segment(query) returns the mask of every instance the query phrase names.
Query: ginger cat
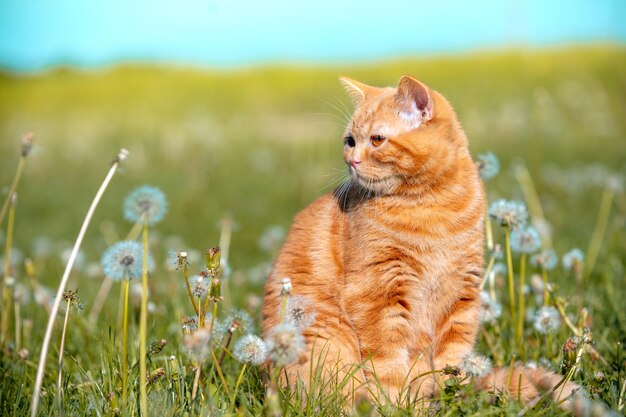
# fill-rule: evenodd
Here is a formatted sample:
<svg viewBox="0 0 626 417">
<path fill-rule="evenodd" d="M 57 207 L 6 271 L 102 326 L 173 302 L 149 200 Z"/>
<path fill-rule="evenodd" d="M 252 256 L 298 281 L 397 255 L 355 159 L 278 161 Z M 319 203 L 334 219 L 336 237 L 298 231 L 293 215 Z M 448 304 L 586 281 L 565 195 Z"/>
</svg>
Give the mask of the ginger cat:
<svg viewBox="0 0 626 417">
<path fill-rule="evenodd" d="M 396 88 L 376 88 L 345 78 L 340 79 L 354 99 L 356 109 L 345 132 L 343 156 L 352 178 L 336 190 L 319 198 L 297 215 L 266 284 L 263 317 L 265 335 L 278 321 L 280 281 L 282 277 L 291 277 L 293 294 L 308 297 L 316 311 L 316 322 L 304 332 L 307 347 L 299 362 L 287 367 L 288 382 L 299 378 L 308 385 L 313 351 L 315 365 L 321 357 L 326 378 L 352 378 L 358 395 L 366 395 L 365 384 L 372 391 L 384 395 L 393 403 L 409 390 L 412 395 L 429 396 L 436 392 L 441 373 L 422 376 L 429 371 L 458 365 L 464 356 L 472 352 L 479 327 L 479 287 L 483 274 L 483 223 L 486 205 L 482 183 L 468 149 L 467 139 L 452 107 L 443 96 L 410 76 L 403 76 Z M 476 382 L 486 390 L 508 390 L 516 397 L 521 374 L 522 381 L 520 398 L 529 403 L 559 381 L 559 377 L 546 371 L 517 367 L 512 371 L 496 370 Z M 570 383 L 560 394 L 567 397 L 577 386 Z M 345 389 L 347 396 L 354 391 Z"/>
</svg>

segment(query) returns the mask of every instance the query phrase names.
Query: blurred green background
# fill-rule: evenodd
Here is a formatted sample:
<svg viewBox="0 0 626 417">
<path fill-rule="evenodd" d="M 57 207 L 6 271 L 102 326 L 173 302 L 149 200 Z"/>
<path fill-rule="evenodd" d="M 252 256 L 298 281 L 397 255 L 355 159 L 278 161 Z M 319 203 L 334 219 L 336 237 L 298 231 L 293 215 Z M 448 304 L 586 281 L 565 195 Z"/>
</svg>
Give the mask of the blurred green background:
<svg viewBox="0 0 626 417">
<path fill-rule="evenodd" d="M 322 193 L 331 191 L 345 170 L 341 154 L 343 127 L 352 105 L 336 79 L 343 74 L 373 85 L 394 85 L 401 74 L 411 73 L 445 95 L 452 102 L 468 135 L 473 155 L 492 149 L 503 162 L 503 173 L 488 186 L 491 197 L 521 197 L 510 167 L 514 160 L 524 161 L 535 180 L 550 222 L 561 237 L 561 253 L 571 246 L 585 246 L 592 229 L 604 179 L 613 173 L 623 180 L 626 167 L 626 49 L 615 46 L 472 54 L 441 58 L 398 60 L 375 64 L 347 66 L 265 66 L 260 68 L 217 71 L 141 66 L 125 66 L 90 72 L 60 69 L 36 75 L 1 75 L 0 80 L 1 184 L 8 187 L 17 163 L 20 135 L 29 130 L 38 136 L 19 190 L 19 206 L 16 222 L 16 244 L 26 256 L 31 256 L 33 242 L 39 235 L 68 245 L 77 233 L 85 211 L 118 148 L 129 148 L 130 156 L 103 200 L 83 248 L 92 263 L 106 247 L 107 229 L 123 236 L 130 225 L 123 221 L 121 205 L 125 194 L 140 184 L 158 185 L 168 196 L 170 207 L 166 220 L 156 228 L 163 237 L 179 236 L 187 247 L 170 249 L 202 249 L 217 242 L 219 220 L 229 213 L 236 222 L 231 259 L 233 268 L 249 268 L 266 257 L 256 243 L 266 228 L 275 224 L 287 229 L 294 214 Z"/>
</svg>

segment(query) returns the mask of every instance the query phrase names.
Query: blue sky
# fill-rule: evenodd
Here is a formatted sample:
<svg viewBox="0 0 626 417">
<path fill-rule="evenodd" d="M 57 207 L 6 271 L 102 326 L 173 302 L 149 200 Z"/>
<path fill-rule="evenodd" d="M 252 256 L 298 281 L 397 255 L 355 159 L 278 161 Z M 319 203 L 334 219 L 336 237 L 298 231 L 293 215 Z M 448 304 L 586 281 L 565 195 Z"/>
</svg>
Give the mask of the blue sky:
<svg viewBox="0 0 626 417">
<path fill-rule="evenodd" d="M 386 0 L 382 1 L 330 0 L 303 1 L 299 0 L 151 0 L 2 0 L 0 4 L 0 67 L 21 71 L 36 70 L 59 64 L 68 64 L 91 67 L 126 61 L 164 62 L 210 66 L 248 65 L 263 62 L 281 61 L 316 62 L 380 59 L 392 56 L 430 54 L 516 46 L 531 46 L 609 40 L 626 42 L 626 0 L 489 0 L 481 1 L 459 0 Z"/>
</svg>

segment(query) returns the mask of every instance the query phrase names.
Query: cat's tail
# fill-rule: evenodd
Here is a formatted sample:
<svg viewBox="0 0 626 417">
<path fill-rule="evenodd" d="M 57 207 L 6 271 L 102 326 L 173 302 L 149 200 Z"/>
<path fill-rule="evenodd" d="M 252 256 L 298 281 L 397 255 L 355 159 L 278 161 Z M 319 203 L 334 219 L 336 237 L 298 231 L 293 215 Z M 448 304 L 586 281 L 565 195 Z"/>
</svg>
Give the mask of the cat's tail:
<svg viewBox="0 0 626 417">
<path fill-rule="evenodd" d="M 564 377 L 542 368 L 533 368 L 522 366 L 516 366 L 512 368 L 495 368 L 488 374 L 476 380 L 477 387 L 481 390 L 498 394 L 508 393 L 512 397 L 519 400 L 523 403 L 531 406 L 548 396 L 564 410 L 570 411 L 574 393 L 582 393 L 581 387 L 574 382 L 565 382 Z"/>
</svg>

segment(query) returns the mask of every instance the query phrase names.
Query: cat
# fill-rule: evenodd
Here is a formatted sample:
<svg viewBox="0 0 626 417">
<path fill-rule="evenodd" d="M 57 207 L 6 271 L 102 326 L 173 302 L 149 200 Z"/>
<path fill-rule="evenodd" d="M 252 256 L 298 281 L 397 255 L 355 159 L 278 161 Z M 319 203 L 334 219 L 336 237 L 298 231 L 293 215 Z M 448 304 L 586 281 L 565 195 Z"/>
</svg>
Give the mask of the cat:
<svg viewBox="0 0 626 417">
<path fill-rule="evenodd" d="M 343 389 L 348 396 L 384 395 L 392 404 L 405 393 L 433 396 L 444 377 L 440 372 L 428 372 L 458 365 L 462 358 L 473 352 L 479 326 L 480 300 L 479 288 L 483 274 L 483 242 L 486 202 L 482 182 L 468 149 L 468 141 L 452 107 L 443 96 L 409 75 L 402 77 L 396 87 L 377 88 L 346 78 L 340 79 L 355 102 L 355 110 L 345 132 L 343 154 L 351 178 L 333 192 L 319 198 L 297 215 L 274 264 L 265 288 L 262 329 L 266 335 L 279 321 L 281 278 L 291 277 L 292 294 L 308 298 L 316 313 L 316 320 L 304 333 L 306 348 L 299 361 L 286 368 L 287 380 L 293 383 L 298 378 L 305 384 L 309 384 L 312 360 L 323 367 L 322 378 L 352 379 Z M 516 367 L 511 370 L 497 369 L 477 380 L 477 386 L 490 391 L 509 390 L 513 398 L 520 398 L 527 403 L 537 401 L 542 391 L 552 388 L 562 378 L 545 370 Z M 559 393 L 563 399 L 577 389 L 575 384 L 569 382 Z"/>
</svg>

